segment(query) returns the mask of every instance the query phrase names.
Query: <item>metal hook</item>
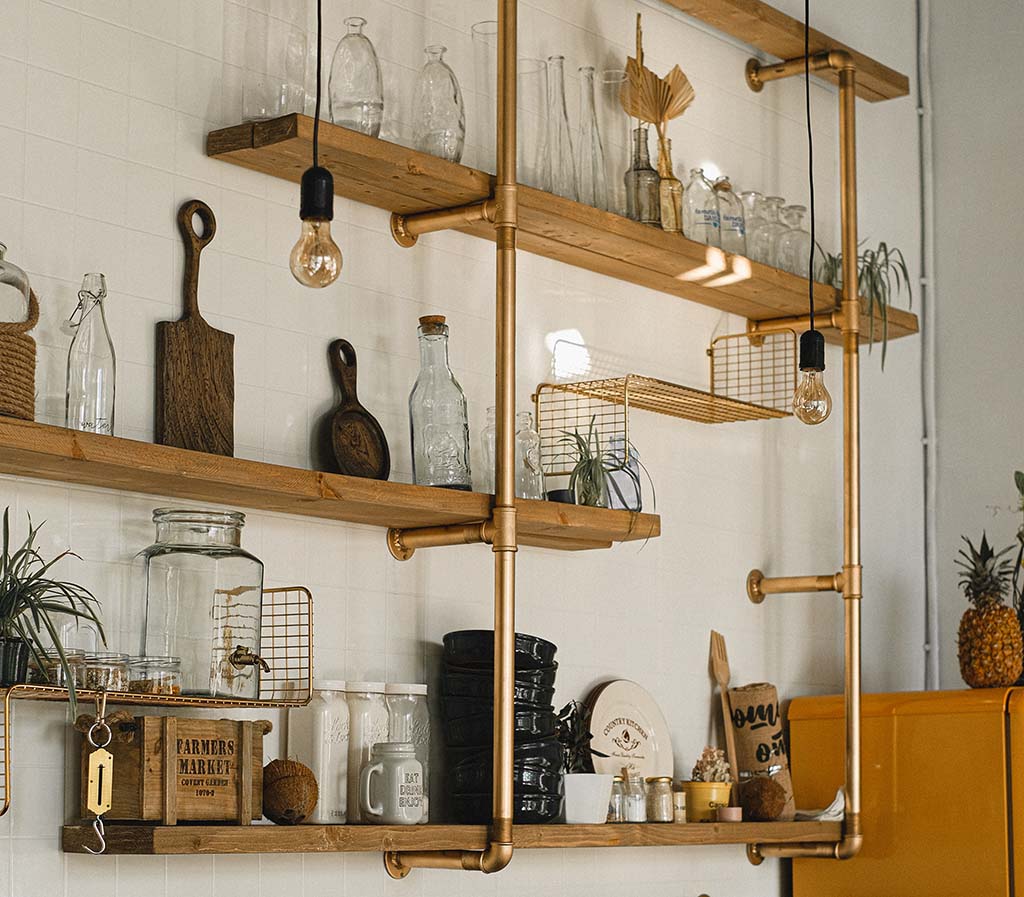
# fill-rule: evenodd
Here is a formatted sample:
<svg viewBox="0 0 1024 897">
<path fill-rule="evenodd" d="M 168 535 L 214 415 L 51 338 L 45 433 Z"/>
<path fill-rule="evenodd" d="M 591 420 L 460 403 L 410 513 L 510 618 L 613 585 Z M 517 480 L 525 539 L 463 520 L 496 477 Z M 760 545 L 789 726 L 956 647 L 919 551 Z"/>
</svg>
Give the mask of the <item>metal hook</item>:
<svg viewBox="0 0 1024 897">
<path fill-rule="evenodd" d="M 97 692 L 95 700 L 96 702 L 96 723 L 103 723 L 106 715 L 107 693 L 105 688 L 100 688 Z"/>
<path fill-rule="evenodd" d="M 92 826 L 97 836 L 100 846 L 100 850 L 94 850 L 86 845 L 82 845 L 84 850 L 93 855 L 100 855 L 105 853 L 107 847 L 105 839 L 105 834 L 104 825 L 101 817 L 97 817 L 94 821 Z"/>
</svg>

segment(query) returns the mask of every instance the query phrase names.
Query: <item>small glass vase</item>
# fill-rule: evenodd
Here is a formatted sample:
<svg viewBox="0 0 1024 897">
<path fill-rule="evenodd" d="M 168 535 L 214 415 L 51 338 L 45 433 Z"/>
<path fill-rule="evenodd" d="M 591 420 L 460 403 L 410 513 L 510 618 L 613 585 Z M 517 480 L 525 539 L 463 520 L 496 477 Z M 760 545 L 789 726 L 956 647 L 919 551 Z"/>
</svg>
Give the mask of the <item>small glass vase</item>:
<svg viewBox="0 0 1024 897">
<path fill-rule="evenodd" d="M 671 140 L 666 138 L 663 140 L 659 139 L 659 155 L 658 164 L 659 186 L 659 200 L 661 220 L 661 227 L 665 232 L 678 233 L 682 232 L 682 198 L 683 188 L 681 183 L 673 174 L 671 155 Z"/>
<path fill-rule="evenodd" d="M 85 274 L 78 297 L 79 303 L 68 323 L 74 334 L 68 352 L 66 379 L 65 426 L 70 429 L 109 435 L 114 433 L 116 370 L 115 351 L 106 321 L 104 303 L 107 293 L 104 275 L 99 273 Z"/>
<path fill-rule="evenodd" d="M 781 210 L 785 201 L 782 197 L 770 196 L 764 198 L 761 204 L 763 216 L 756 226 L 748 232 L 748 251 L 750 258 L 758 262 L 778 268 L 778 245 L 780 239 L 787 229 L 780 219 Z"/>
<path fill-rule="evenodd" d="M 425 48 L 427 61 L 420 73 L 414 101 L 414 140 L 417 149 L 453 162 L 460 162 L 464 150 L 466 133 L 465 114 L 462 94 L 456 75 L 443 59 L 446 48 L 438 44 Z"/>
<path fill-rule="evenodd" d="M 521 412 L 516 414 L 516 432 L 515 437 L 516 449 L 515 460 L 516 498 L 543 500 L 545 496 L 545 483 L 541 463 L 541 439 L 534 425 L 533 416 L 530 412 Z"/>
<path fill-rule="evenodd" d="M 266 120 L 293 112 L 302 112 L 304 108 L 307 55 L 307 37 L 302 6 L 298 4 L 278 4 L 272 14 L 265 3 L 247 0 L 240 8 L 226 10 L 225 15 L 244 15 L 243 81 L 242 86 L 243 118 L 247 120 Z"/>
<path fill-rule="evenodd" d="M 348 32 L 339 43 L 332 61 L 328 85 L 330 115 L 332 123 L 375 137 L 379 136 L 383 115 L 383 84 L 380 64 L 372 42 L 362 33 L 367 21 L 359 16 L 345 19 Z"/>
<path fill-rule="evenodd" d="M 545 191 L 578 201 L 578 182 L 566 105 L 564 81 L 564 56 L 549 56 L 547 62 L 547 99 L 544 168 Z"/>
<path fill-rule="evenodd" d="M 632 122 L 621 107 L 620 96 L 622 87 L 626 80 L 625 71 L 620 68 L 601 71 L 599 81 L 599 118 L 602 124 L 602 142 L 605 153 L 607 170 L 615 173 L 627 171 L 630 167 L 632 148 Z M 608 210 L 625 217 L 628 213 L 624 179 L 616 176 L 609 179 L 608 190 Z"/>
<path fill-rule="evenodd" d="M 790 205 L 782 208 L 782 219 L 787 228 L 778 239 L 777 252 L 777 266 L 783 270 L 801 277 L 807 277 L 809 270 L 810 244 L 810 235 L 803 225 L 803 219 L 807 209 L 801 205 Z"/>
<path fill-rule="evenodd" d="M 580 132 L 577 170 L 580 202 L 602 210 L 609 209 L 608 198 L 607 172 L 603 145 L 598 123 L 595 100 L 594 66 L 584 66 L 579 68 L 581 83 Z"/>
<path fill-rule="evenodd" d="M 624 176 L 627 202 L 627 216 L 642 223 L 658 227 L 661 223 L 660 210 L 659 175 L 649 162 L 648 129 L 646 125 L 639 125 L 633 132 L 633 150 L 631 166 Z"/>
</svg>

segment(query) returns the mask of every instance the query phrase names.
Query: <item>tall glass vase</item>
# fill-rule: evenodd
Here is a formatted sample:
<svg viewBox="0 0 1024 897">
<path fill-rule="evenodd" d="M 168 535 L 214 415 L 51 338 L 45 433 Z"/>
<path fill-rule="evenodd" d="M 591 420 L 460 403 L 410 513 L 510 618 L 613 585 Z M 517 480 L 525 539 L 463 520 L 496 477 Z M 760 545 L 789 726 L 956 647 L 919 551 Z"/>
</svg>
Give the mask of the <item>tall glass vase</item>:
<svg viewBox="0 0 1024 897">
<path fill-rule="evenodd" d="M 302 112 L 305 104 L 305 81 L 307 58 L 307 41 L 302 4 L 276 4 L 271 12 L 264 0 L 245 0 L 238 8 L 229 4 L 224 14 L 231 20 L 225 22 L 225 60 L 238 59 L 238 55 L 231 43 L 237 39 L 238 24 L 242 24 L 241 31 L 245 46 L 241 50 L 243 116 L 244 120 L 265 120 L 293 112 Z M 236 21 L 233 17 L 244 17 L 244 24 Z"/>
<path fill-rule="evenodd" d="M 383 84 L 380 64 L 372 42 L 362 33 L 367 21 L 359 16 L 345 19 L 348 32 L 339 43 L 332 61 L 328 87 L 330 114 L 333 123 L 375 137 L 379 136 L 383 115 Z"/>
<path fill-rule="evenodd" d="M 564 79 L 564 56 L 549 56 L 547 62 L 547 118 L 544 163 L 544 190 L 578 201 L 578 182 L 566 105 Z"/>
<path fill-rule="evenodd" d="M 607 172 L 603 145 L 597 118 L 595 95 L 594 70 L 593 66 L 583 66 L 578 69 L 581 81 L 580 130 L 577 166 L 579 201 L 593 207 L 605 210 L 609 209 L 607 182 Z"/>
<path fill-rule="evenodd" d="M 659 185 L 659 176 L 650 163 L 648 141 L 648 127 L 642 124 L 633 130 L 633 148 L 631 165 L 624 177 L 627 202 L 627 217 L 656 227 L 661 225 Z"/>
<path fill-rule="evenodd" d="M 446 47 L 434 45 L 426 48 L 427 61 L 420 74 L 416 90 L 414 105 L 414 141 L 417 149 L 454 162 L 461 160 L 465 143 L 466 126 L 462 94 L 456 75 L 443 59 Z"/>
<path fill-rule="evenodd" d="M 107 294 L 104 274 L 92 273 L 85 275 L 79 295 L 79 304 L 71 318 L 70 325 L 74 334 L 68 353 L 66 385 L 66 428 L 111 435 L 114 431 L 115 387 L 115 353 L 106 321 L 103 302 Z"/>
<path fill-rule="evenodd" d="M 681 182 L 674 176 L 671 157 L 671 138 L 659 139 L 659 156 L 658 165 L 659 187 L 659 200 L 662 229 L 667 232 L 678 233 L 682 232 L 682 196 L 683 190 Z"/>
<path fill-rule="evenodd" d="M 623 68 L 605 70 L 600 74 L 599 95 L 599 117 L 602 127 L 602 143 L 605 151 L 607 170 L 615 174 L 608 181 L 608 209 L 624 217 L 628 214 L 625 183 L 618 173 L 625 172 L 630 168 L 632 152 L 632 122 L 622 107 L 620 97 L 623 85 L 626 81 L 626 74 Z"/>
</svg>

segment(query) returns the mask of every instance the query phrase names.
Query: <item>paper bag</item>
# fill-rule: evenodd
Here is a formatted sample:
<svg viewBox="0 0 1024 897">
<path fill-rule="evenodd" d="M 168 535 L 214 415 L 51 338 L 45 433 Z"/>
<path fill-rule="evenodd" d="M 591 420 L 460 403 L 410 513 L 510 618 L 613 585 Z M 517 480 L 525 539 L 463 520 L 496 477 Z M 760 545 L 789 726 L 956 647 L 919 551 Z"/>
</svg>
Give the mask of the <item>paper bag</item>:
<svg viewBox="0 0 1024 897">
<path fill-rule="evenodd" d="M 736 762 L 741 788 L 743 782 L 755 776 L 771 776 L 786 792 L 786 805 L 779 819 L 789 821 L 795 817 L 795 804 L 777 691 L 770 683 L 755 683 L 729 690 L 732 725 L 734 729 L 736 752 Z"/>
</svg>

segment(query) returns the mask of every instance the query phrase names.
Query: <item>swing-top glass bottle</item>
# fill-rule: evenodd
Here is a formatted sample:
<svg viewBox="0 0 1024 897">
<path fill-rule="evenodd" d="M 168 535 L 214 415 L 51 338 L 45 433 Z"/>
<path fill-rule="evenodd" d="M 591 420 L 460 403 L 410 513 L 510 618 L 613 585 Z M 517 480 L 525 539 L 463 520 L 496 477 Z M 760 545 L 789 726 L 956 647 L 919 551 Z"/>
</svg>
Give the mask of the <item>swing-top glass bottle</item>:
<svg viewBox="0 0 1024 897">
<path fill-rule="evenodd" d="M 112 436 L 114 429 L 116 362 L 114 348 L 106 321 L 104 303 L 107 293 L 105 278 L 102 273 L 89 273 L 84 276 L 81 289 L 78 295 L 79 303 L 67 324 L 73 335 L 68 354 L 66 380 L 66 428 Z"/>
</svg>

